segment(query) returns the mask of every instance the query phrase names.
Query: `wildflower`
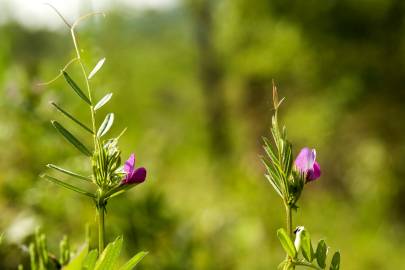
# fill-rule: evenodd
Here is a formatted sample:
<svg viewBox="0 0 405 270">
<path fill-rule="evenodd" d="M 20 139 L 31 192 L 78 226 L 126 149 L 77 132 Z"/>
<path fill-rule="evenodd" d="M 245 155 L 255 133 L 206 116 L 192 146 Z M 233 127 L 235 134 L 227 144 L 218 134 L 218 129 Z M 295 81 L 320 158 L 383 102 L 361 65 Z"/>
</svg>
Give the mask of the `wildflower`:
<svg viewBox="0 0 405 270">
<path fill-rule="evenodd" d="M 126 174 L 125 178 L 122 180 L 121 184 L 138 184 L 144 182 L 144 181 L 146 177 L 146 169 L 143 167 L 135 168 L 135 155 L 131 154 L 128 160 L 126 161 L 124 166 L 124 170 Z"/>
<path fill-rule="evenodd" d="M 309 182 L 315 180 L 319 178 L 321 174 L 320 166 L 319 165 L 316 161 L 316 153 L 315 149 L 310 149 L 306 147 L 300 151 L 300 152 L 295 161 L 295 165 L 298 170 L 302 173 L 304 173 L 305 178 L 306 182 Z"/>
</svg>

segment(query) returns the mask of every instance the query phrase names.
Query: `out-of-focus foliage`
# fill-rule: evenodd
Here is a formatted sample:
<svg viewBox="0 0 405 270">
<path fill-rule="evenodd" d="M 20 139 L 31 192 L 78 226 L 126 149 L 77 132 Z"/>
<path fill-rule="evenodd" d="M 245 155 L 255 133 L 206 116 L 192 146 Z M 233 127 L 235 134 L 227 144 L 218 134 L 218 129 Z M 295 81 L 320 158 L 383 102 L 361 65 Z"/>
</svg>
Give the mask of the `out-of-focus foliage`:
<svg viewBox="0 0 405 270">
<path fill-rule="evenodd" d="M 123 239 L 120 235 L 113 242 L 109 243 L 98 258 L 98 252 L 96 249 L 90 250 L 87 242 L 73 259 L 62 269 L 67 270 L 79 270 L 83 269 L 94 270 L 113 270 L 117 269 L 122 270 L 132 270 L 147 254 L 147 252 L 140 252 L 136 254 L 125 263 L 120 266 L 118 264 L 119 256 L 122 250 L 123 243 Z"/>
<path fill-rule="evenodd" d="M 341 269 L 399 269 L 403 264 L 401 255 L 405 252 L 404 216 L 405 170 L 405 145 L 404 132 L 405 114 L 403 80 L 405 72 L 405 4 L 402 0 L 345 1 L 290 1 L 240 0 L 198 1 L 188 0 L 169 10 L 137 11 L 116 8 L 103 20 L 90 20 L 79 29 L 79 39 L 89 71 L 101 57 L 106 57 L 106 64 L 92 80 L 97 101 L 108 91 L 114 91 L 113 101 L 109 105 L 116 114 L 117 127 L 126 125 L 128 129 L 120 142 L 124 157 L 135 151 L 138 165 L 148 167 L 149 176 L 146 183 L 107 205 L 109 241 L 122 233 L 125 239 L 124 248 L 127 257 L 141 250 L 149 250 L 149 254 L 137 267 L 142 269 L 275 269 L 283 255 L 275 232 L 284 222 L 279 200 L 264 177 L 264 169 L 259 160 L 261 135 L 269 135 L 271 108 L 271 79 L 276 79 L 280 93 L 287 101 L 280 116 L 289 129 L 289 137 L 295 147 L 294 156 L 302 146 L 316 147 L 323 174 L 319 181 L 308 186 L 299 204 L 305 205 L 294 220 L 305 224 L 315 240 L 328 236 L 326 243 L 341 248 Z M 67 31 L 27 30 L 11 20 L 0 26 L 0 147 L 0 231 L 5 232 L 0 249 L 0 269 L 15 269 L 21 260 L 28 266 L 27 244 L 34 233 L 31 229 L 40 224 L 48 236 L 49 250 L 58 251 L 58 240 L 66 233 L 74 250 L 82 242 L 86 223 L 94 224 L 94 210 L 85 199 L 37 178 L 49 161 L 84 173 L 83 158 L 73 149 L 59 147 L 62 141 L 47 119 L 62 117 L 48 104 L 49 100 L 63 100 L 81 120 L 89 121 L 87 112 L 82 110 L 61 78 L 48 87 L 39 87 L 36 83 L 51 79 L 74 54 Z M 72 68 L 69 72 L 76 78 L 79 70 Z M 111 134 L 122 131 L 112 127 Z M 214 143 L 219 136 L 221 146 Z"/>
</svg>

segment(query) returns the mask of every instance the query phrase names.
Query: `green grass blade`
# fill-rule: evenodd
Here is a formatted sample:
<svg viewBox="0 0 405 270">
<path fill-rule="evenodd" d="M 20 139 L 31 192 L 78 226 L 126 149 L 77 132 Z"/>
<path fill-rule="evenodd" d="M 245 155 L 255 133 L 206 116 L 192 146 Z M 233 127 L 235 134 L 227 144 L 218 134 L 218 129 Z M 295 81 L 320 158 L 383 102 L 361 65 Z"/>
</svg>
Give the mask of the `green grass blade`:
<svg viewBox="0 0 405 270">
<path fill-rule="evenodd" d="M 110 114 L 107 114 L 97 133 L 97 136 L 100 137 L 101 137 L 106 134 L 111 127 L 114 121 L 114 114 L 112 113 L 108 113 Z"/>
<path fill-rule="evenodd" d="M 87 156 L 91 156 L 92 155 L 90 151 L 73 135 L 60 124 L 56 121 L 52 120 L 54 121 L 51 121 L 52 124 L 63 137 L 80 151 Z"/>
<path fill-rule="evenodd" d="M 68 170 L 57 166 L 53 164 L 47 164 L 46 167 L 53 169 L 68 175 L 71 176 L 75 177 L 79 179 L 91 182 L 92 180 L 91 178 L 78 174 L 74 172 L 72 172 Z"/>
<path fill-rule="evenodd" d="M 39 176 L 63 187 L 71 190 L 86 196 L 93 198 L 95 198 L 94 194 L 72 185 L 48 175 L 44 174 L 43 174 Z"/>
<path fill-rule="evenodd" d="M 92 134 L 94 134 L 92 130 L 82 123 L 77 119 L 66 111 L 59 106 L 54 102 L 51 102 L 51 106 L 52 105 L 60 112 L 66 116 L 87 131 Z"/>
<path fill-rule="evenodd" d="M 147 252 L 141 251 L 131 258 L 127 263 L 122 266 L 119 270 L 132 270 L 145 256 L 149 253 Z"/>
<path fill-rule="evenodd" d="M 99 109 L 107 103 L 111 98 L 113 94 L 111 93 L 106 94 L 96 105 L 95 104 L 94 110 L 98 110 Z"/>
<path fill-rule="evenodd" d="M 79 87 L 68 74 L 64 71 L 63 70 L 63 74 L 65 78 L 65 79 L 67 82 L 69 84 L 79 97 L 83 99 L 87 104 L 92 105 L 90 100 L 89 99 L 83 92 Z"/>
</svg>

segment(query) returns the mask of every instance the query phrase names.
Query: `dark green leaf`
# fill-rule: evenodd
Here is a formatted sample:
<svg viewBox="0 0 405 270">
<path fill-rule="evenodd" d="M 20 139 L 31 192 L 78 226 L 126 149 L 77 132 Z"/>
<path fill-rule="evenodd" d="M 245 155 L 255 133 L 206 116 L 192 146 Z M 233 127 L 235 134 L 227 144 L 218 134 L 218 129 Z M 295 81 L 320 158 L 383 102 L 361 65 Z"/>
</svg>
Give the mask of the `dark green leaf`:
<svg viewBox="0 0 405 270">
<path fill-rule="evenodd" d="M 125 264 L 119 269 L 121 270 L 132 270 L 145 256 L 149 253 L 147 252 L 141 251 L 134 256 Z"/>
<path fill-rule="evenodd" d="M 297 252 L 294 245 L 292 241 L 285 230 L 282 228 L 281 228 L 277 230 L 277 235 L 279 239 L 282 246 L 287 253 L 290 257 L 295 258 L 297 254 Z"/>
<path fill-rule="evenodd" d="M 46 166 L 49 168 L 54 169 L 65 174 L 78 178 L 84 180 L 88 181 L 92 181 L 92 179 L 88 177 L 75 173 L 63 168 L 57 166 L 53 164 L 47 164 Z"/>
<path fill-rule="evenodd" d="M 107 246 L 103 252 L 100 256 L 96 264 L 95 269 L 96 270 L 114 270 L 122 247 L 122 241 L 123 243 L 122 237 L 118 237 L 115 241 L 107 245 Z"/>
<path fill-rule="evenodd" d="M 324 240 L 320 240 L 317 246 L 316 252 L 316 256 L 317 262 L 320 267 L 324 269 L 326 266 L 326 261 L 327 251 L 328 249 L 326 244 Z"/>
<path fill-rule="evenodd" d="M 330 269 L 331 270 L 339 270 L 340 268 L 340 254 L 337 250 L 337 252 L 335 252 L 332 258 Z"/>
<path fill-rule="evenodd" d="M 73 116 L 56 104 L 57 103 L 52 102 L 51 101 L 51 105 L 53 105 L 56 109 L 62 113 L 77 124 L 79 125 L 87 131 L 92 134 L 93 134 L 93 131 Z"/>
<path fill-rule="evenodd" d="M 64 138 L 68 141 L 80 151 L 87 156 L 91 156 L 92 155 L 90 151 L 73 135 L 60 124 L 56 121 L 51 121 L 52 124 Z"/>
<path fill-rule="evenodd" d="M 107 114 L 97 133 L 97 136 L 100 137 L 101 137 L 106 134 L 111 127 L 114 121 L 114 114 L 112 113 L 108 113 L 110 114 Z"/>
<path fill-rule="evenodd" d="M 65 78 L 65 79 L 72 88 L 78 95 L 80 97 L 84 100 L 87 104 L 92 105 L 90 100 L 89 99 L 83 92 L 79 87 L 68 74 L 64 71 L 63 70 L 63 74 Z"/>
<path fill-rule="evenodd" d="M 93 198 L 95 197 L 94 194 L 72 185 L 48 175 L 44 174 L 43 174 L 39 176 L 50 181 L 63 187 L 71 190 L 76 192 L 87 196 Z"/>
<path fill-rule="evenodd" d="M 94 110 L 97 110 L 106 104 L 111 98 L 113 94 L 111 93 L 106 94 L 96 105 L 95 104 Z"/>
</svg>

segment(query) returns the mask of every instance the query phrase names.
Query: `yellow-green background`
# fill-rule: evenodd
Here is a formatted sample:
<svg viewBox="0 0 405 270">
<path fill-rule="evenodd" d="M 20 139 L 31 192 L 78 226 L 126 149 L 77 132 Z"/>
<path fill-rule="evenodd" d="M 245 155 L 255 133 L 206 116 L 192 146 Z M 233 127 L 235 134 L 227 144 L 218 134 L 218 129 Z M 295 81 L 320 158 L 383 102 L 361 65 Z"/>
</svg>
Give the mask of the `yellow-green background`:
<svg viewBox="0 0 405 270">
<path fill-rule="evenodd" d="M 100 98 L 107 92 L 115 92 L 112 101 L 102 109 L 98 122 L 106 112 L 115 112 L 116 120 L 110 134 L 118 134 L 124 126 L 129 128 L 119 143 L 125 158 L 135 151 L 138 165 L 149 169 L 146 182 L 120 197 L 110 201 L 108 207 L 107 228 L 109 241 L 119 234 L 124 234 L 126 257 L 140 250 L 150 251 L 138 269 L 227 269 L 246 270 L 275 269 L 284 256 L 275 234 L 276 229 L 285 225 L 282 203 L 265 178 L 261 161 L 261 136 L 269 136 L 269 121 L 271 114 L 271 80 L 275 79 L 281 96 L 287 97 L 280 113 L 280 121 L 286 124 L 295 155 L 303 146 L 316 147 L 323 177 L 305 187 L 293 224 L 306 226 L 315 241 L 325 238 L 332 251 L 341 250 L 343 270 L 374 269 L 402 269 L 405 264 L 405 136 L 405 4 L 402 0 L 344 1 L 227 0 L 209 1 L 182 1 L 168 9 L 142 10 L 114 7 L 104 19 L 90 19 L 79 27 L 79 40 L 88 70 L 101 58 L 106 57 L 105 65 L 92 80 L 95 98 Z M 70 235 L 72 248 L 78 247 L 84 239 L 86 223 L 94 224 L 94 208 L 89 200 L 38 178 L 47 163 L 53 163 L 83 172 L 89 172 L 89 162 L 59 136 L 49 123 L 51 119 L 60 120 L 86 142 L 91 142 L 82 132 L 48 105 L 53 99 L 84 121 L 90 121 L 87 108 L 61 79 L 47 87 L 39 87 L 36 83 L 51 79 L 75 55 L 67 29 L 52 30 L 26 28 L 11 19 L 0 25 L 0 231 L 6 232 L 0 248 L 0 269 L 15 269 L 19 261 L 28 262 L 24 247 L 36 226 L 41 226 L 49 238 L 49 248 L 57 253 L 59 239 L 65 234 Z M 68 70 L 81 83 L 77 65 Z M 93 11 L 83 7 L 82 13 Z"/>
</svg>

